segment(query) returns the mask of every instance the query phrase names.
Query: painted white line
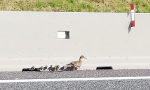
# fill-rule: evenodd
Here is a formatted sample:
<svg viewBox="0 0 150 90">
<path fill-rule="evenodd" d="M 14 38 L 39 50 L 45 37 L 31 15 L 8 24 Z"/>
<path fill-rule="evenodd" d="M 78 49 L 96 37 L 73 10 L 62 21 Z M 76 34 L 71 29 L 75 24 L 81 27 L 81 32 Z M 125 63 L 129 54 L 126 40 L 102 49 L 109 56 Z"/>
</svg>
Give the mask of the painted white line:
<svg viewBox="0 0 150 90">
<path fill-rule="evenodd" d="M 49 79 L 30 79 L 16 80 L 0 80 L 0 83 L 10 83 L 25 82 L 59 82 L 64 81 L 62 82 L 73 81 L 96 81 L 111 80 L 143 80 L 150 79 L 150 76 L 144 76 L 140 77 L 108 77 L 94 78 L 63 78 Z"/>
</svg>

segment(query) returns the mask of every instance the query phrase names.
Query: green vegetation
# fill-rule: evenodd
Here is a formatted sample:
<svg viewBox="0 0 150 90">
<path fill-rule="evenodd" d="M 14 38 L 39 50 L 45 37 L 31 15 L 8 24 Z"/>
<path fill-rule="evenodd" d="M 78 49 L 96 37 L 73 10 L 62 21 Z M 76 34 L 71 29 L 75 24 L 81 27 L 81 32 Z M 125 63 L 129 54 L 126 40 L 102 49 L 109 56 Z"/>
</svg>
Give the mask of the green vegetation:
<svg viewBox="0 0 150 90">
<path fill-rule="evenodd" d="M 0 0 L 0 10 L 11 11 L 52 11 L 69 12 L 128 12 L 129 10 L 129 5 L 132 1 L 133 2 L 136 4 L 137 12 L 150 12 L 150 0 Z"/>
</svg>

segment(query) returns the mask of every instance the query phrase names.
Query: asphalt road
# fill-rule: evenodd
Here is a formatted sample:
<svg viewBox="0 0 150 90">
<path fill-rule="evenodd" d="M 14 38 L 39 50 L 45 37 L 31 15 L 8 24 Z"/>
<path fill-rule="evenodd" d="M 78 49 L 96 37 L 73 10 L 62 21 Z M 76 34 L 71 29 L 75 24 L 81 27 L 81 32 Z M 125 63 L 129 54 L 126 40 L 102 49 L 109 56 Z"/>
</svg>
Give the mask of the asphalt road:
<svg viewBox="0 0 150 90">
<path fill-rule="evenodd" d="M 0 84 L 0 89 L 3 90 L 150 90 L 150 80 L 121 80 L 117 81 L 81 81 L 65 82 L 42 82 L 26 83 L 12 83 L 4 84 Z"/>
<path fill-rule="evenodd" d="M 56 72 L 50 72 L 46 71 L 42 72 L 0 72 L 0 86 L 0 90 L 150 90 L 150 79 L 132 79 L 108 80 L 82 80 L 76 81 L 78 80 L 72 81 L 50 81 L 34 82 L 9 82 L 5 83 L 1 82 L 1 81 L 8 80 L 23 80 L 44 79 L 57 79 L 68 78 L 66 79 L 73 78 L 106 78 L 113 77 L 117 78 L 122 77 L 137 77 L 150 76 L 150 70 L 96 70 L 88 70 L 84 71 L 74 71 Z"/>
</svg>

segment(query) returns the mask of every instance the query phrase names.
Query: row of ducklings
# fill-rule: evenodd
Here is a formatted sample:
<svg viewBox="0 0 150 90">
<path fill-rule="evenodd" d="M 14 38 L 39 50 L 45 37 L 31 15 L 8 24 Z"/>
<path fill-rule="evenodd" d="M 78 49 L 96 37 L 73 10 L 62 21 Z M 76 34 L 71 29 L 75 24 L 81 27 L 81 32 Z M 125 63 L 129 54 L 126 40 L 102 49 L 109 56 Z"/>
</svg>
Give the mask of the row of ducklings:
<svg viewBox="0 0 150 90">
<path fill-rule="evenodd" d="M 58 71 L 59 69 L 59 65 L 55 65 L 54 68 L 51 64 L 49 68 L 46 64 L 46 66 L 42 66 L 37 68 L 34 66 L 33 66 L 30 68 L 23 68 L 22 71 L 47 71 L 45 70 L 52 71 Z"/>
<path fill-rule="evenodd" d="M 25 71 L 48 71 L 52 72 L 57 71 L 73 71 L 78 69 L 78 68 L 72 65 L 68 65 L 60 67 L 59 65 L 55 65 L 54 68 L 51 64 L 49 68 L 47 65 L 43 67 L 44 66 L 42 66 L 38 68 L 36 68 L 33 66 L 30 68 L 24 68 L 23 67 L 22 72 Z"/>
<path fill-rule="evenodd" d="M 67 64 L 64 66 L 60 67 L 59 65 L 55 65 L 54 68 L 51 64 L 49 68 L 47 65 L 43 67 L 44 66 L 38 67 L 40 68 L 36 68 L 33 66 L 30 68 L 23 68 L 22 71 L 43 71 L 47 70 L 52 71 L 71 71 L 76 70 L 80 68 L 82 64 L 82 60 L 85 59 L 86 59 L 82 54 L 79 59 L 77 61 L 73 61 L 68 64 Z"/>
</svg>

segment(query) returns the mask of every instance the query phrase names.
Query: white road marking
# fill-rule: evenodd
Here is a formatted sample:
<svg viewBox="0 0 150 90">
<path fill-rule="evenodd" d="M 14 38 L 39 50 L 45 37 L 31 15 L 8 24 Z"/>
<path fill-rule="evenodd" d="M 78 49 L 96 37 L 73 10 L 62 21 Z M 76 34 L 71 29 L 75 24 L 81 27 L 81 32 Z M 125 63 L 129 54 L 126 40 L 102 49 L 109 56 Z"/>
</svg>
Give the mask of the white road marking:
<svg viewBox="0 0 150 90">
<path fill-rule="evenodd" d="M 73 81 L 97 81 L 112 80 L 143 80 L 150 79 L 150 76 L 144 76 L 140 77 L 106 77 L 92 78 L 62 78 L 48 79 L 27 79 L 13 80 L 0 80 L 0 83 L 10 83 L 25 82 L 59 82 L 64 81 L 62 82 Z"/>
</svg>

